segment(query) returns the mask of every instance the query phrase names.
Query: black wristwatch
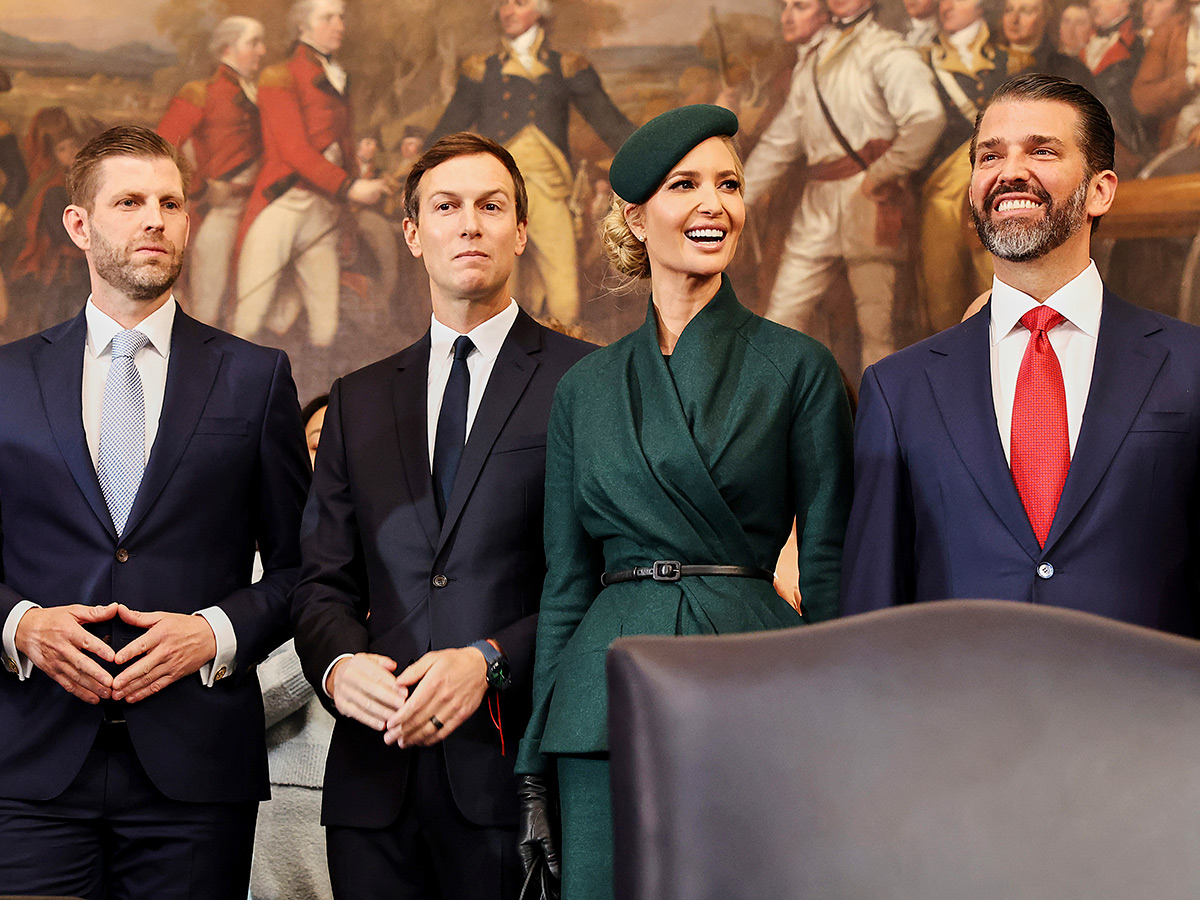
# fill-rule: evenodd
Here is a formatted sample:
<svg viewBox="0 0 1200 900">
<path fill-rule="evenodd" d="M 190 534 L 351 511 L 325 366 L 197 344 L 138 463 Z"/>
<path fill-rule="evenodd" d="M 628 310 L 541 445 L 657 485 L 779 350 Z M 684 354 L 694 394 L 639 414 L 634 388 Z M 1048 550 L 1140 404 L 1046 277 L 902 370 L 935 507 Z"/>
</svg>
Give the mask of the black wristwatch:
<svg viewBox="0 0 1200 900">
<path fill-rule="evenodd" d="M 511 671 L 507 656 L 488 640 L 484 639 L 476 642 L 471 645 L 482 653 L 487 663 L 486 680 L 489 687 L 495 690 L 500 691 L 508 687 L 511 681 Z"/>
</svg>

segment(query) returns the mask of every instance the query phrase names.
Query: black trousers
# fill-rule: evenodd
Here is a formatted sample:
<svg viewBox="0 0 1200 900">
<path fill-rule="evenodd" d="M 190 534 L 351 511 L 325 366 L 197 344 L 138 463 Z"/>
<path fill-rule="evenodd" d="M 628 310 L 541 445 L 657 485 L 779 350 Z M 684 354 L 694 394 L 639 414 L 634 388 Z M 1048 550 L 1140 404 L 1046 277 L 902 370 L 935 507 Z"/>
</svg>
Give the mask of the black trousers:
<svg viewBox="0 0 1200 900">
<path fill-rule="evenodd" d="M 459 812 L 452 795 L 441 747 L 414 748 L 401 815 L 388 828 L 376 829 L 333 826 L 327 828 L 327 849 L 334 896 L 339 900 L 516 900 L 523 873 L 516 848 L 516 827 L 485 827 L 472 824 Z"/>
<path fill-rule="evenodd" d="M 76 896 L 88 900 L 228 900 L 247 896 L 257 803 L 190 803 L 167 798 L 154 786 L 138 760 L 124 724 L 104 724 L 77 778 L 60 796 L 47 801 L 0 799 L 0 884 L 4 891 L 19 894 Z"/>
</svg>

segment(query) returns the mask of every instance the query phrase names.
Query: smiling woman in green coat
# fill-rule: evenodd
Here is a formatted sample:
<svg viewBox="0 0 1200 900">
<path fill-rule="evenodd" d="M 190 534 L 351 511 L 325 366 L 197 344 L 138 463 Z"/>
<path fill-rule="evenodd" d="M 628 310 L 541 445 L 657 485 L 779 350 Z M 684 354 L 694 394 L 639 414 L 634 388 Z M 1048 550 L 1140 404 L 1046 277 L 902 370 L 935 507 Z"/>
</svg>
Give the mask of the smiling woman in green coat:
<svg viewBox="0 0 1200 900">
<path fill-rule="evenodd" d="M 559 383 L 549 423 L 545 523 L 547 574 L 541 603 L 533 677 L 534 710 L 516 766 L 523 775 L 522 855 L 528 866 L 540 859 L 558 870 L 548 819 L 548 786 L 557 774 L 562 818 L 563 900 L 605 900 L 612 896 L 612 828 L 608 792 L 605 653 L 615 637 L 632 634 L 720 634 L 794 626 L 837 616 L 842 547 L 851 491 L 851 425 L 847 397 L 833 357 L 821 343 L 755 315 L 739 303 L 725 274 L 744 224 L 742 168 L 730 141 L 738 122 L 730 111 L 707 105 L 672 110 L 644 125 L 623 146 L 610 169 L 615 201 L 605 225 L 605 245 L 617 270 L 630 277 L 650 277 L 653 294 L 643 327 L 576 364 Z M 803 617 L 776 593 L 770 572 L 796 518 Z"/>
</svg>

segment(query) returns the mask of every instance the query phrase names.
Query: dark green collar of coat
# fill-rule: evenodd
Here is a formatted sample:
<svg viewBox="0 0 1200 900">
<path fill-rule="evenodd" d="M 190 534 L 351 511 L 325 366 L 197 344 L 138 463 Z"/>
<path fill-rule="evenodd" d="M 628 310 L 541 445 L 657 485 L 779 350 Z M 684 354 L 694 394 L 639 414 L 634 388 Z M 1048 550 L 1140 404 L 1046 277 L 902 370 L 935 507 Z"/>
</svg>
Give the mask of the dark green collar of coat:
<svg viewBox="0 0 1200 900">
<path fill-rule="evenodd" d="M 705 356 L 715 340 L 722 344 L 754 314 L 739 303 L 727 274 L 722 273 L 720 286 L 713 298 L 692 318 L 680 335 L 672 354 L 672 366 L 679 358 L 689 358 L 697 352 Z M 658 350 L 657 331 L 657 316 L 651 295 L 648 305 L 647 317 L 640 331 Z"/>
</svg>

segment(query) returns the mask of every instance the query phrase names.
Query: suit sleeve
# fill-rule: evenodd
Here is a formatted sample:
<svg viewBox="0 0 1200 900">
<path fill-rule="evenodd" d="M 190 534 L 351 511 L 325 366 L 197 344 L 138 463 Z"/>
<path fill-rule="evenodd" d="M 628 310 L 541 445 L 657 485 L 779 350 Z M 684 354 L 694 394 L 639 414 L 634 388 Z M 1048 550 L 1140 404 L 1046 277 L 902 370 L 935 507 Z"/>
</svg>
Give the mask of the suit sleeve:
<svg viewBox="0 0 1200 900">
<path fill-rule="evenodd" d="M 227 615 L 233 627 L 237 642 L 237 672 L 244 674 L 288 638 L 290 625 L 289 593 L 298 578 L 300 559 L 298 540 L 301 512 L 311 476 L 296 390 L 286 354 L 278 352 L 268 392 L 259 439 L 257 495 L 247 513 L 257 521 L 256 536 L 264 571 L 261 581 L 236 592 L 217 604 Z"/>
<path fill-rule="evenodd" d="M 842 610 L 847 615 L 912 602 L 914 591 L 913 530 L 914 522 L 910 489 L 892 414 L 875 370 L 872 366 L 866 370 L 862 384 L 855 431 L 854 500 L 846 536 L 842 590 Z"/>
<path fill-rule="evenodd" d="M 814 353 L 793 410 L 790 441 L 789 482 L 793 485 L 797 534 L 799 582 L 806 621 L 815 622 L 838 616 L 844 533 L 851 500 L 852 430 L 848 401 L 842 380 L 832 355 L 823 346 L 815 345 L 820 354 Z"/>
<path fill-rule="evenodd" d="M 306 676 L 327 708 L 333 708 L 323 689 L 322 681 L 329 664 L 338 656 L 367 651 L 369 646 L 366 620 L 369 610 L 364 557 L 349 479 L 342 416 L 342 381 L 337 381 L 331 390 L 312 486 L 304 509 L 300 541 L 303 564 L 300 580 L 295 590 L 292 609 L 296 647 Z"/>
<path fill-rule="evenodd" d="M 537 774 L 545 771 L 548 762 L 539 749 L 552 697 L 557 667 L 564 649 L 599 591 L 603 562 L 600 545 L 586 531 L 574 506 L 574 457 L 569 390 L 565 390 L 565 378 L 556 393 L 548 429 L 544 528 L 547 563 L 547 571 L 538 620 L 533 679 L 533 712 L 518 754 L 516 770 L 520 774 Z"/>
</svg>

